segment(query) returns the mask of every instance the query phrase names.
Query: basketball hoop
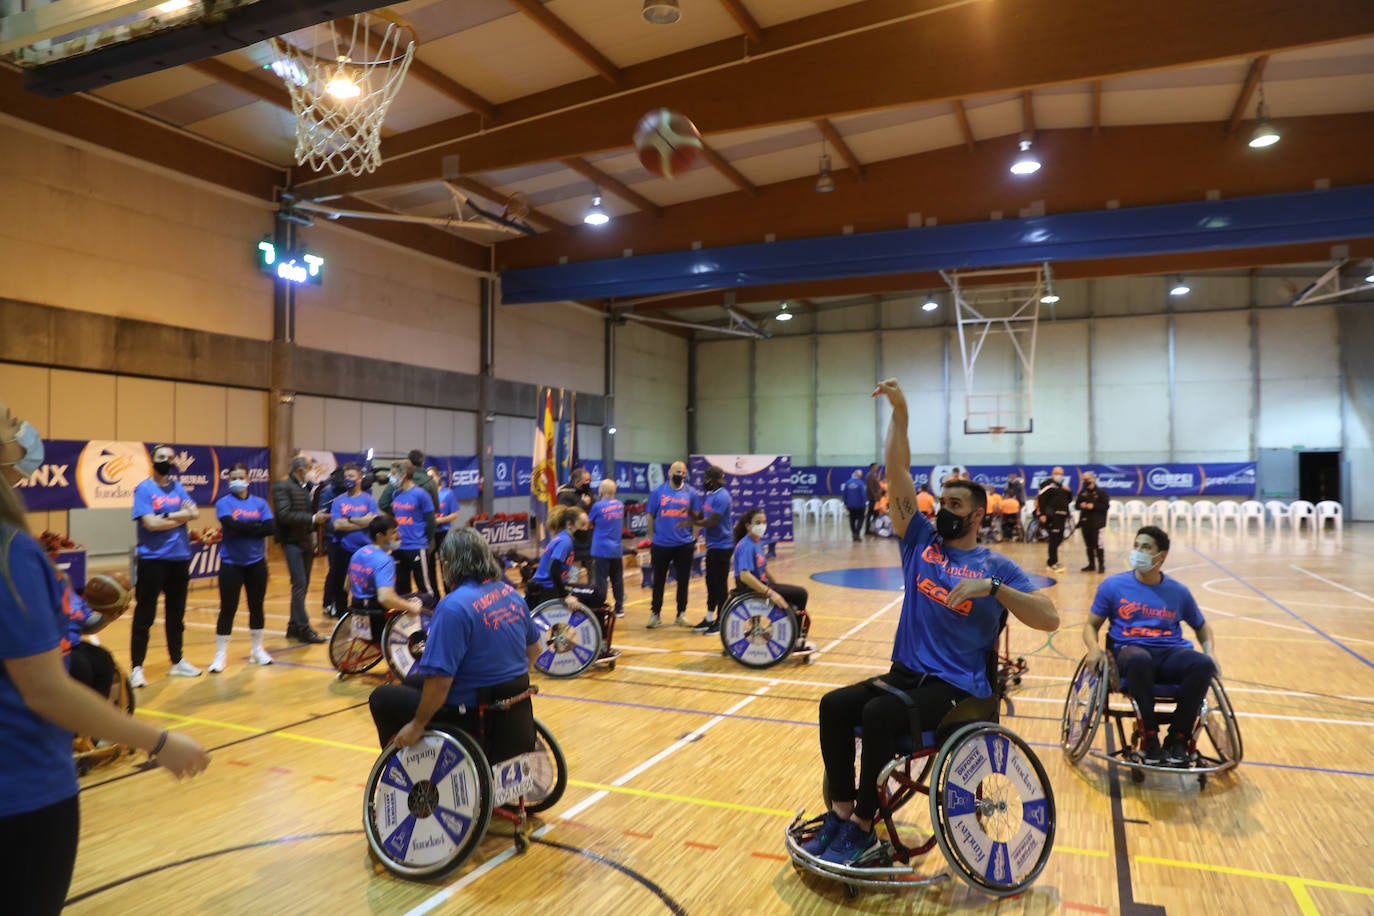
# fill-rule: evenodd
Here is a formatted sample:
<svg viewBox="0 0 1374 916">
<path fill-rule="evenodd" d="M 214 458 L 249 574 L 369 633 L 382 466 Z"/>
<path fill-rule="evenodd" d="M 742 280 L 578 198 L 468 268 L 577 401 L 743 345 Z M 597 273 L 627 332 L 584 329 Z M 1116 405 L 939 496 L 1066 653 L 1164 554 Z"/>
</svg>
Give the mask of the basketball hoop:
<svg viewBox="0 0 1374 916">
<path fill-rule="evenodd" d="M 360 175 L 380 167 L 381 128 L 387 109 L 398 91 L 413 57 L 416 43 L 414 30 L 400 18 L 379 11 L 357 15 L 309 29 L 304 38 L 305 48 L 276 37 L 269 39 L 276 58 L 270 68 L 286 82 L 297 124 L 296 162 L 323 173 Z"/>
<path fill-rule="evenodd" d="M 990 426 L 988 430 L 993 444 L 1000 444 L 1003 434 L 1006 432 L 1007 426 Z"/>
</svg>

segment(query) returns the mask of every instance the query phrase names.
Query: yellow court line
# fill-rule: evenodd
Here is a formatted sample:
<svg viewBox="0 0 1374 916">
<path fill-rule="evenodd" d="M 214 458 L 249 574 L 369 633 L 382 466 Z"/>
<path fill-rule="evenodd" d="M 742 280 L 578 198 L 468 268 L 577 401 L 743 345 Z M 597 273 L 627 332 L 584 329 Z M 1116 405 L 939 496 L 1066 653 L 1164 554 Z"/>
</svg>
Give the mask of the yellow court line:
<svg viewBox="0 0 1374 916">
<path fill-rule="evenodd" d="M 1249 877 L 1300 885 L 1374 896 L 1374 888 L 1351 885 L 1290 875 L 1285 875 L 1235 867 L 1191 862 L 1148 856 L 1134 856 L 1135 861 L 1144 864 L 1149 864 Z"/>
</svg>

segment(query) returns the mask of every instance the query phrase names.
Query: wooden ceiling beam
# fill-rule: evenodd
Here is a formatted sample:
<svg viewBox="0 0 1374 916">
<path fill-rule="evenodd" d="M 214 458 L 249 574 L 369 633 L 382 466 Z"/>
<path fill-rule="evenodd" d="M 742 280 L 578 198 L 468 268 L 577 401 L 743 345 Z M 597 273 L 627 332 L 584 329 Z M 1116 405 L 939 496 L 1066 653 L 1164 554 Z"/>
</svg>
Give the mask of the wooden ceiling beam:
<svg viewBox="0 0 1374 916">
<path fill-rule="evenodd" d="M 1248 107 L 1250 101 L 1259 84 L 1260 79 L 1269 59 L 1269 55 L 1262 55 L 1255 58 L 1252 62 L 1239 95 L 1229 118 L 1226 130 L 1227 134 L 1232 133 L 1242 119 Z"/>
<path fill-rule="evenodd" d="M 293 110 L 289 93 L 279 85 L 274 86 L 245 71 L 241 71 L 222 61 L 211 58 L 187 64 L 189 68 L 222 83 L 229 85 L 288 112 Z"/>
<path fill-rule="evenodd" d="M 661 207 L 641 195 L 622 182 L 580 158 L 568 158 L 561 161 L 563 165 L 597 184 L 602 191 L 611 193 L 641 210 L 655 216 L 661 216 L 663 211 Z"/>
<path fill-rule="evenodd" d="M 1101 118 L 1102 80 L 1093 80 L 1091 84 L 1092 92 L 1091 129 L 1094 137 L 1098 136 L 1100 132 Z"/>
<path fill-rule="evenodd" d="M 759 192 L 755 185 L 707 143 L 703 142 L 701 151 L 703 156 L 710 165 L 739 188 L 752 196 L 756 196 Z"/>
<path fill-rule="evenodd" d="M 1374 184 L 1374 158 L 1349 155 L 1351 149 L 1374 149 L 1374 120 L 1364 113 L 1293 118 L 1282 144 L 1265 154 L 1264 169 L 1256 168 L 1254 150 L 1225 140 L 1217 122 L 1116 126 L 1094 138 L 1089 127 L 1044 131 L 1037 149 L 1056 168 L 1029 186 L 1008 173 L 1005 145 L 982 142 L 971 152 L 961 145 L 868 164 L 868 181 L 852 185 L 817 208 L 813 175 L 771 184 L 756 199 L 732 193 L 665 206 L 663 220 L 628 213 L 603 233 L 517 239 L 497 243 L 497 265 L 500 269 L 589 260 L 619 257 L 627 247 L 639 255 L 692 249 L 694 242 L 705 248 L 760 242 L 772 233 L 778 240 L 830 236 L 841 226 L 852 226 L 855 234 L 905 228 L 916 211 L 942 225 L 986 220 L 995 212 L 1012 219 L 1041 200 L 1047 213 L 1098 211 L 1116 200 L 1122 208 L 1204 200 L 1210 190 L 1219 190 L 1222 198 L 1310 191 L 1316 178 L 1327 178 L 1333 187 Z"/>
<path fill-rule="evenodd" d="M 615 92 L 601 80 L 586 80 L 500 105 L 505 126 L 490 127 L 475 115 L 451 119 L 390 137 L 383 144 L 384 166 L 369 175 L 320 178 L 303 188 L 320 197 L 415 183 L 439 173 L 442 157 L 458 152 L 469 174 L 628 148 L 632 126 L 644 111 L 663 106 L 690 113 L 697 125 L 711 133 L 814 120 L 847 112 L 905 106 L 1187 66 L 1374 34 L 1374 3 L 1354 4 L 1340 16 L 1314 16 L 1301 4 L 1278 5 L 1261 17 L 1253 14 L 1252 0 L 1173 0 L 1125 5 L 1105 28 L 1096 0 L 1025 0 L 1014 20 L 989 20 L 983 4 L 946 5 L 940 0 L 870 0 L 769 28 L 755 53 L 743 54 L 735 38 L 625 68 L 623 86 Z M 827 78 L 798 92 L 798 79 L 819 72 Z M 998 62 L 996 67 L 967 67 L 969 55 Z M 518 0 L 542 9 L 537 0 Z"/>
<path fill-rule="evenodd" d="M 1031 140 L 1035 139 L 1036 130 L 1032 100 L 1031 95 L 1031 91 L 1027 89 L 1022 91 L 1021 95 L 1023 119 L 1023 131 Z"/>
<path fill-rule="evenodd" d="M 763 30 L 741 0 L 721 0 L 722 5 L 751 42 L 756 44 L 763 41 Z"/>
<path fill-rule="evenodd" d="M 507 208 L 512 203 L 512 198 L 475 179 L 460 176 L 446 179 L 447 182 L 473 194 L 478 195 Z M 533 207 L 530 207 L 527 220 L 551 230 L 568 229 L 569 225 Z"/>
<path fill-rule="evenodd" d="M 976 143 L 962 98 L 956 99 L 952 103 L 954 112 L 960 127 L 966 148 L 971 151 L 975 148 Z"/>
<path fill-rule="evenodd" d="M 547 32 L 612 85 L 620 85 L 622 78 L 621 71 L 589 42 L 550 10 L 539 0 L 507 0 L 514 6 Z"/>
<path fill-rule="evenodd" d="M 861 181 L 865 179 L 865 167 L 845 141 L 828 118 L 821 118 L 815 122 L 825 138 L 836 150 L 846 163 L 857 179 Z"/>
<path fill-rule="evenodd" d="M 487 99 L 416 57 L 413 57 L 409 69 L 410 75 L 441 94 L 489 119 L 496 119 L 499 107 Z"/>
</svg>

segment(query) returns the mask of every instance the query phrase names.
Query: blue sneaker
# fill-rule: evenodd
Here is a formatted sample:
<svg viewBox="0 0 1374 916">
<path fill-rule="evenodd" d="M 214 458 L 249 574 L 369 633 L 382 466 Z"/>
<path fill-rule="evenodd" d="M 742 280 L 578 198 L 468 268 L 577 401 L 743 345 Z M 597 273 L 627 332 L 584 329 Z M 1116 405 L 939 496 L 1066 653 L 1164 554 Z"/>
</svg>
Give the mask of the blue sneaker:
<svg viewBox="0 0 1374 916">
<path fill-rule="evenodd" d="M 879 842 L 875 829 L 866 830 L 851 820 L 841 825 L 830 845 L 817 857 L 822 861 L 842 865 L 849 865 L 878 846 Z"/>
<path fill-rule="evenodd" d="M 846 823 L 832 809 L 826 812 L 823 819 L 810 840 L 801 845 L 801 849 L 811 856 L 819 857 L 829 846 L 840 827 Z"/>
</svg>

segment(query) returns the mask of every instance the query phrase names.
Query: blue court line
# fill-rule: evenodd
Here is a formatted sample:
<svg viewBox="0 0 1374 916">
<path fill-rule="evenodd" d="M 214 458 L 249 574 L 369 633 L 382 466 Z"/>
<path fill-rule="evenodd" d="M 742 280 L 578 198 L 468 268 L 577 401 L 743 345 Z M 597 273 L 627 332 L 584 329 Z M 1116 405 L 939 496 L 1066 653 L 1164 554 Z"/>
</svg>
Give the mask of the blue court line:
<svg viewBox="0 0 1374 916">
<path fill-rule="evenodd" d="M 1319 628 L 1304 619 L 1267 594 L 1194 547 L 1189 547 L 1193 552 L 1262 598 L 1317 634 L 1360 661 L 1370 668 L 1374 668 L 1374 662 L 1356 652 Z"/>
</svg>

